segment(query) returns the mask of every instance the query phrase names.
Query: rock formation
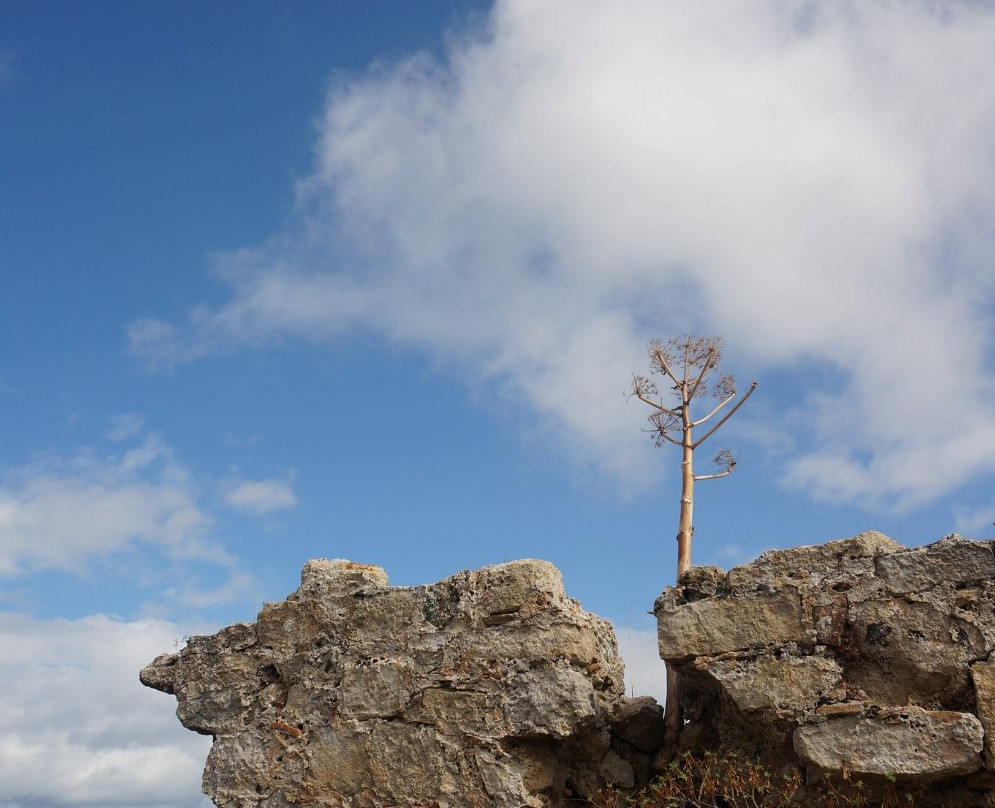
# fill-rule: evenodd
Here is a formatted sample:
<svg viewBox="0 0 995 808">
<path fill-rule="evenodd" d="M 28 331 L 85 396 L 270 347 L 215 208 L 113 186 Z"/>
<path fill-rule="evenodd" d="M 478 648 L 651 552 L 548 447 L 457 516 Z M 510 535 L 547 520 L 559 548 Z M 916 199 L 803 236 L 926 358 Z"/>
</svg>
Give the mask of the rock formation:
<svg viewBox="0 0 995 808">
<path fill-rule="evenodd" d="M 908 549 L 880 533 L 870 532 L 823 545 L 768 552 L 752 563 L 725 572 L 715 567 L 694 567 L 656 601 L 661 656 L 679 671 L 686 726 L 682 743 L 689 748 L 731 749 L 776 765 L 803 764 L 810 784 L 836 772 L 865 777 L 895 777 L 899 783 L 922 783 L 924 792 L 917 805 L 995 806 L 995 556 L 991 543 L 950 536 L 924 548 Z"/>
<path fill-rule="evenodd" d="M 608 782 L 628 786 L 647 779 L 652 756 L 662 739 L 661 710 L 652 699 L 624 700 L 621 664 L 612 627 L 565 595 L 557 568 L 542 561 L 522 561 L 460 573 L 429 587 L 389 587 L 382 568 L 341 561 L 316 560 L 304 566 L 300 588 L 283 602 L 265 605 L 254 624 L 235 624 L 211 636 L 193 637 L 180 652 L 161 656 L 140 672 L 143 684 L 177 696 L 179 720 L 188 728 L 215 737 L 204 774 L 204 791 L 222 808 L 434 806 L 555 807 Z"/>
</svg>

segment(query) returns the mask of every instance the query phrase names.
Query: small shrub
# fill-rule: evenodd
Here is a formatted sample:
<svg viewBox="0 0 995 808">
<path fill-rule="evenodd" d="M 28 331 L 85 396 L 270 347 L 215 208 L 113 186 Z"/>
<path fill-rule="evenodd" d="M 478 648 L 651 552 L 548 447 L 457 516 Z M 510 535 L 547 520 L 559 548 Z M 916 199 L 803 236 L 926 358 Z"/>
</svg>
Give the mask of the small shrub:
<svg viewBox="0 0 995 808">
<path fill-rule="evenodd" d="M 817 789 L 809 788 L 802 803 L 798 798 L 802 783 L 800 772 L 795 768 L 790 775 L 772 772 L 758 762 L 746 760 L 733 753 L 719 754 L 707 751 L 701 757 L 686 753 L 672 762 L 665 773 L 641 790 L 627 793 L 616 789 L 604 789 L 591 803 L 592 808 L 798 808 L 802 804 L 815 808 L 890 808 L 911 803 L 911 795 L 900 795 L 893 780 L 888 781 L 883 792 L 873 790 L 865 783 L 847 776 L 837 781 L 824 781 Z"/>
</svg>

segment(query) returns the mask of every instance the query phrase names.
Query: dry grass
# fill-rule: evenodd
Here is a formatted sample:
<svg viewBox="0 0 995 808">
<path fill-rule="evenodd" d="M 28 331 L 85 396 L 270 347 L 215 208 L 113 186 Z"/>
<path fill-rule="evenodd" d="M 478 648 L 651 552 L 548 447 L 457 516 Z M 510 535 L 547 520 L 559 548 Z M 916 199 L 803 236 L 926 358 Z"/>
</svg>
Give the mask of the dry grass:
<svg viewBox="0 0 995 808">
<path fill-rule="evenodd" d="M 758 763 L 730 754 L 705 753 L 702 757 L 686 754 L 672 762 L 665 773 L 643 789 L 633 793 L 610 789 L 604 791 L 591 802 L 592 808 L 798 808 L 804 804 L 808 808 L 893 808 L 913 804 L 913 793 L 902 793 L 892 780 L 873 788 L 863 782 L 847 777 L 836 782 L 825 781 L 817 787 L 802 788 L 801 773 L 795 768 L 787 774 L 771 771 Z"/>
</svg>

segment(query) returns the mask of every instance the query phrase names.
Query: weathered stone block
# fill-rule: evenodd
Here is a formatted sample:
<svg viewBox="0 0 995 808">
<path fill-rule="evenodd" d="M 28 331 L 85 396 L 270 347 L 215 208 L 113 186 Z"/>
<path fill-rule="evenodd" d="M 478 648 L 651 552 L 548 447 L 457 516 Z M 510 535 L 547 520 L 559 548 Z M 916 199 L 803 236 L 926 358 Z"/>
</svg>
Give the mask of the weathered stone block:
<svg viewBox="0 0 995 808">
<path fill-rule="evenodd" d="M 341 723 L 337 723 L 333 726 L 319 727 L 314 729 L 305 748 L 305 784 L 311 787 L 317 794 L 338 795 L 346 798 L 353 797 L 371 786 L 372 782 L 365 745 L 365 735 Z"/>
<path fill-rule="evenodd" d="M 524 661 L 536 661 L 565 660 L 571 664 L 587 666 L 598 661 L 603 655 L 599 636 L 568 621 L 543 626 L 512 624 L 496 627 L 486 627 L 486 643 L 475 637 L 468 641 L 455 641 L 444 649 L 443 654 L 447 665 L 453 666 L 490 660 L 517 659 Z"/>
<path fill-rule="evenodd" d="M 278 793 L 285 793 L 287 788 L 292 787 L 298 782 L 302 773 L 297 767 L 287 767 L 274 772 L 269 765 L 270 757 L 267 745 L 261 737 L 218 737 L 212 746 L 204 773 L 203 789 L 212 795 L 218 805 L 237 805 L 238 794 L 250 790 L 267 798 Z"/>
<path fill-rule="evenodd" d="M 697 601 L 675 609 L 661 609 L 657 611 L 660 656 L 667 661 L 681 661 L 697 656 L 711 656 L 753 648 L 770 648 L 792 642 L 804 642 L 806 638 L 806 627 L 803 623 L 800 599 L 796 592 L 790 589 L 770 595 L 757 595 L 739 598 L 734 601 L 726 599 L 708 599 Z"/>
<path fill-rule="evenodd" d="M 471 585 L 475 595 L 475 611 L 486 625 L 500 625 L 513 619 L 526 618 L 552 601 L 563 597 L 564 592 L 561 574 L 557 568 L 548 562 L 530 560 L 513 562 L 476 571 L 471 575 Z"/>
<path fill-rule="evenodd" d="M 844 570 L 851 573 L 865 567 L 869 574 L 873 569 L 873 559 L 902 551 L 907 548 L 885 535 L 875 531 L 868 531 L 849 538 L 836 540 L 821 545 L 803 546 L 779 550 L 771 550 L 762 554 L 753 563 L 735 568 L 729 571 L 726 582 L 729 587 L 736 590 L 748 591 L 760 585 L 770 585 L 774 580 L 782 583 L 797 582 L 802 585 L 811 584 L 813 575 L 823 578 Z M 868 563 L 861 565 L 851 563 L 860 559 L 867 559 Z"/>
<path fill-rule="evenodd" d="M 632 744 L 638 749 L 648 754 L 655 752 L 662 745 L 664 732 L 663 709 L 652 697 L 639 697 L 631 699 L 622 705 L 612 717 L 611 724 L 613 732 L 619 737 Z"/>
<path fill-rule="evenodd" d="M 314 609 L 303 607 L 299 602 L 266 603 L 256 620 L 255 629 L 258 642 L 263 646 L 272 649 L 281 654 L 292 654 L 297 647 L 318 632 L 320 621 Z"/>
<path fill-rule="evenodd" d="M 955 584 L 978 582 L 995 578 L 995 557 L 990 543 L 972 541 L 956 535 L 951 535 L 931 545 L 896 555 L 880 557 L 877 561 L 877 574 L 892 594 L 927 591 L 940 583 Z"/>
<path fill-rule="evenodd" d="M 798 727 L 794 734 L 794 749 L 803 762 L 831 771 L 847 770 L 856 775 L 892 775 L 904 778 L 927 781 L 957 775 L 969 774 L 980 768 L 983 731 L 982 725 L 974 715 L 956 712 L 932 712 L 910 706 L 882 712 L 878 717 L 848 717 L 831 719 L 821 723 Z"/>
<path fill-rule="evenodd" d="M 377 723 L 368 736 L 365 749 L 374 791 L 381 797 L 385 797 L 390 801 L 430 801 L 439 797 L 445 763 L 445 756 L 433 728 L 397 722 Z"/>
<path fill-rule="evenodd" d="M 360 719 L 397 717 L 404 711 L 411 699 L 413 683 L 413 672 L 410 660 L 393 659 L 361 666 L 350 666 L 344 669 L 340 686 L 341 711 L 343 715 Z"/>
<path fill-rule="evenodd" d="M 369 588 L 379 589 L 388 587 L 388 577 L 384 569 L 376 565 L 361 564 L 341 559 L 311 559 L 305 565 L 301 574 L 301 591 L 317 594 L 341 595 Z"/>
<path fill-rule="evenodd" d="M 595 693 L 591 680 L 582 672 L 568 667 L 553 667 L 545 669 L 533 670 L 511 675 L 505 682 L 506 694 L 505 716 L 516 734 L 525 737 L 548 736 L 556 738 L 567 738 L 576 725 L 593 719 L 597 712 Z"/>
<path fill-rule="evenodd" d="M 418 593 L 406 588 L 390 588 L 350 598 L 342 612 L 342 623 L 335 628 L 351 652 L 361 658 L 374 659 L 407 656 L 416 648 L 422 646 L 422 638 L 425 633 L 434 633 L 435 629 L 426 623 L 420 606 Z"/>
<path fill-rule="evenodd" d="M 708 661 L 701 664 L 734 702 L 739 710 L 746 712 L 784 709 L 791 710 L 814 709 L 822 697 L 842 681 L 842 668 L 835 660 L 820 656 L 784 656 L 779 658 L 768 655 L 754 659 L 729 659 Z"/>
<path fill-rule="evenodd" d="M 989 657 L 988 661 L 974 663 L 970 669 L 976 697 L 977 713 L 985 731 L 984 746 L 984 757 L 986 767 L 991 770 L 995 770 L 995 661 Z"/>
<path fill-rule="evenodd" d="M 883 704 L 901 705 L 909 703 L 945 703 L 955 694 L 968 688 L 968 662 L 986 653 L 984 638 L 976 628 L 950 614 L 951 610 L 926 601 L 909 601 L 903 598 L 888 598 L 883 600 L 868 601 L 851 608 L 849 615 L 849 631 L 860 656 L 852 662 L 850 680 L 864 690 L 870 700 Z"/>
<path fill-rule="evenodd" d="M 508 731 L 501 706 L 492 706 L 492 702 L 502 703 L 502 698 L 481 692 L 463 691 L 439 688 L 426 688 L 405 715 L 405 720 L 433 725 L 447 735 L 457 735 L 462 732 L 499 737 Z"/>
</svg>

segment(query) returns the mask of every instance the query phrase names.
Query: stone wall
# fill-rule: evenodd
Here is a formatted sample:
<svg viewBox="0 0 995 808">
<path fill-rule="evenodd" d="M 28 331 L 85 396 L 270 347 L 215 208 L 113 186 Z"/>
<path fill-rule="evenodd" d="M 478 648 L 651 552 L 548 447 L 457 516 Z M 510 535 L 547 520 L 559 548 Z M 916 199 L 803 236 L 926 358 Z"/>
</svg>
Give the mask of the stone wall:
<svg viewBox="0 0 995 808">
<path fill-rule="evenodd" d="M 875 531 L 822 545 L 767 552 L 754 562 L 725 572 L 715 567 L 691 568 L 676 587 L 666 589 L 656 603 L 661 657 L 679 670 L 686 727 L 682 744 L 688 748 L 732 749 L 776 765 L 804 765 L 810 785 L 835 772 L 923 785 L 919 805 L 995 806 L 995 616 L 995 556 L 992 544 L 951 536 L 926 547 L 911 550 Z"/>
<path fill-rule="evenodd" d="M 382 568 L 320 559 L 306 564 L 299 589 L 282 602 L 265 605 L 254 624 L 235 624 L 209 637 L 195 637 L 179 652 L 159 657 L 140 673 L 144 684 L 177 696 L 177 716 L 186 727 L 215 737 L 204 773 L 204 791 L 222 808 L 479 806 L 565 808 L 607 783 L 629 788 L 647 781 L 662 738 L 661 708 L 651 699 L 624 699 L 621 664 L 611 626 L 565 595 L 558 570 L 543 561 L 521 561 L 458 574 L 431 586 L 390 588 Z M 803 767 L 809 794 L 841 773 L 883 784 L 886 778 L 923 787 L 919 806 L 995 806 L 995 563 L 992 544 L 950 536 L 928 547 L 909 549 L 876 532 L 817 546 L 767 552 L 753 563 L 730 570 L 696 566 L 656 602 L 661 656 L 680 674 L 686 749 L 733 750 L 777 768 Z"/>
<path fill-rule="evenodd" d="M 204 773 L 204 791 L 222 808 L 434 806 L 554 807 L 566 805 L 606 783 L 630 786 L 645 781 L 662 736 L 661 710 L 652 699 L 624 699 L 623 670 L 611 626 L 565 595 L 559 571 L 544 561 L 522 561 L 461 573 L 432 586 L 390 588 L 382 568 L 341 561 L 316 560 L 305 565 L 300 588 L 283 602 L 265 605 L 254 624 L 235 624 L 211 636 L 193 637 L 180 652 L 161 656 L 140 672 L 143 684 L 177 696 L 179 720 L 188 728 L 215 737 Z"/>
</svg>

